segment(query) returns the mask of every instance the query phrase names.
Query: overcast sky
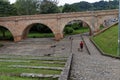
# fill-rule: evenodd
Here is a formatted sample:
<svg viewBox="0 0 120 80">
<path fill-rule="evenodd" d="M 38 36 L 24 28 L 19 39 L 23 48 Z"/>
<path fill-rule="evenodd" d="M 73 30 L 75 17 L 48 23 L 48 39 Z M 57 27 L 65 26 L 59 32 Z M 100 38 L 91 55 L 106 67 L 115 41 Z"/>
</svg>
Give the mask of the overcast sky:
<svg viewBox="0 0 120 80">
<path fill-rule="evenodd" d="M 59 5 L 64 5 L 66 3 L 70 4 L 82 1 L 86 1 L 91 3 L 94 2 L 101 1 L 99 0 L 58 0 L 59 2 L 58 6 Z M 8 0 L 12 3 L 16 1 L 14 0 Z M 107 1 L 109 0 L 105 0 Z"/>
</svg>

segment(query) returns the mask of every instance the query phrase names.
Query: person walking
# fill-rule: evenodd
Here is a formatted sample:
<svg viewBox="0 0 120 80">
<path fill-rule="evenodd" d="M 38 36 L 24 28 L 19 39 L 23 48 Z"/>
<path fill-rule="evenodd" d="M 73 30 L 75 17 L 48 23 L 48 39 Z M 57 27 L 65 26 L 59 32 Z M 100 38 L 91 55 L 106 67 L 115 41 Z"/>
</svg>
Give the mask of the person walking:
<svg viewBox="0 0 120 80">
<path fill-rule="evenodd" d="M 83 45 L 84 45 L 82 40 L 81 42 L 80 40 L 80 50 L 83 51 Z"/>
</svg>

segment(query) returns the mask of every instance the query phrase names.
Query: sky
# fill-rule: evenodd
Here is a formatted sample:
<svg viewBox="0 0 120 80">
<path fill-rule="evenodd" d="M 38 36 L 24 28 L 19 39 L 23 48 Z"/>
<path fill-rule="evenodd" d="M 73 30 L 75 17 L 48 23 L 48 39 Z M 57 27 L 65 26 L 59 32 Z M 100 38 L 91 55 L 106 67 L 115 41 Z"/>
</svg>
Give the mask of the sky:
<svg viewBox="0 0 120 80">
<path fill-rule="evenodd" d="M 66 3 L 70 4 L 82 1 L 86 1 L 91 3 L 94 2 L 101 1 L 99 0 L 58 0 L 59 2 L 58 6 L 59 5 L 64 5 Z M 14 3 L 16 1 L 14 0 L 8 0 L 12 3 Z M 108 0 L 106 0 L 106 1 L 107 1 Z"/>
</svg>

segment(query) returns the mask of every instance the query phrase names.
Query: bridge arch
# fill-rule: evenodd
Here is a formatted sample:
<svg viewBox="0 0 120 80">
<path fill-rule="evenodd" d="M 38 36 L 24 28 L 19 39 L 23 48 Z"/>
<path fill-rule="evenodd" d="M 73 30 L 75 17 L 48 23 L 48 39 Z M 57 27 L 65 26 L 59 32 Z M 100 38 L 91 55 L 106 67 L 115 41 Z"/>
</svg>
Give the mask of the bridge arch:
<svg viewBox="0 0 120 80">
<path fill-rule="evenodd" d="M 15 38 L 14 31 L 11 27 L 2 25 L 0 23 L 0 28 L 2 28 L 2 27 L 6 29 L 10 32 L 10 36 L 11 34 L 15 42 Z"/>
<path fill-rule="evenodd" d="M 106 15 L 104 16 L 100 16 L 98 17 L 99 21 L 99 25 L 98 23 L 99 26 L 102 25 L 105 27 L 109 27 L 117 23 L 118 23 L 118 15 L 110 15 L 112 16 L 108 15 L 109 16 Z"/>
<path fill-rule="evenodd" d="M 91 29 L 93 28 L 90 22 L 90 20 L 89 22 L 86 18 L 86 20 L 82 19 L 77 18 L 79 19 L 76 18 L 74 19 L 69 19 L 65 21 L 64 20 L 64 24 L 62 24 L 62 29 L 61 27 L 62 31 L 62 34 L 64 31 L 65 27 L 69 22 L 76 21 L 80 21 L 87 24 L 89 29 L 89 34 L 91 35 L 93 30 Z M 64 35 L 65 34 L 63 34 L 63 35 Z"/>
<path fill-rule="evenodd" d="M 26 39 L 29 32 L 32 27 L 34 27 L 35 24 L 38 24 L 43 25 L 51 30 L 51 31 L 55 36 L 53 28 L 43 23 L 38 22 L 34 22 L 36 23 L 32 23 L 27 25 L 26 26 L 23 31 L 22 33 L 23 37 L 21 38 Z"/>
</svg>

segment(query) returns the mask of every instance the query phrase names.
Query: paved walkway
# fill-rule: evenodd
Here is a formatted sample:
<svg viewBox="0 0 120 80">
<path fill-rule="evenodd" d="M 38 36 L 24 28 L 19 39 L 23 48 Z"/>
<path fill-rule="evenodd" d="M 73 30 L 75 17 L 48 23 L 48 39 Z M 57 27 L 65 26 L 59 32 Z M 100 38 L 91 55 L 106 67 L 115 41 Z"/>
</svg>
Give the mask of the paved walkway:
<svg viewBox="0 0 120 80">
<path fill-rule="evenodd" d="M 90 41 L 88 37 L 84 36 L 85 41 L 92 54 L 90 56 L 88 53 L 86 48 L 85 46 L 83 52 L 78 52 L 77 49 L 79 46 L 75 46 L 78 45 L 81 39 L 80 37 L 74 37 L 73 46 L 74 46 L 73 51 L 74 56 L 73 59 L 72 68 L 70 78 L 69 80 L 120 80 L 120 60 L 115 59 L 108 57 L 102 56 L 100 53 L 94 46 Z"/>
<path fill-rule="evenodd" d="M 87 44 L 87 45 L 91 52 L 91 55 L 89 55 L 87 50 L 85 46 L 83 52 L 78 52 L 79 43 L 81 39 L 80 35 L 73 35 L 75 36 L 71 36 L 74 38 L 72 46 L 72 51 L 74 55 L 73 60 L 71 73 L 70 78 L 69 80 L 120 80 L 120 60 L 118 60 L 111 58 L 100 55 L 99 51 L 98 51 L 90 41 L 88 38 L 89 37 L 84 36 L 85 41 Z M 52 54 L 54 56 L 68 56 L 71 50 L 71 40 L 70 42 L 69 37 L 67 37 L 62 40 L 58 42 L 57 42 L 50 38 L 45 38 L 39 39 L 41 38 L 35 39 L 29 39 L 16 43 L 11 42 L 7 43 L 5 43 L 5 46 L 1 48 L 0 49 L 0 55 L 10 54 L 13 55 L 31 55 L 42 56 L 46 54 Z M 55 44 L 56 46 L 55 48 L 51 48 L 50 46 Z"/>
</svg>

